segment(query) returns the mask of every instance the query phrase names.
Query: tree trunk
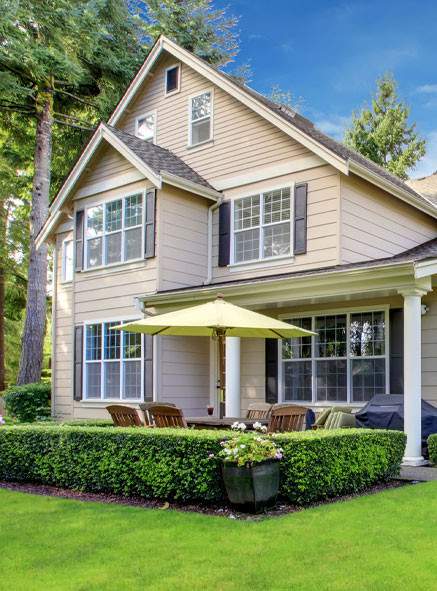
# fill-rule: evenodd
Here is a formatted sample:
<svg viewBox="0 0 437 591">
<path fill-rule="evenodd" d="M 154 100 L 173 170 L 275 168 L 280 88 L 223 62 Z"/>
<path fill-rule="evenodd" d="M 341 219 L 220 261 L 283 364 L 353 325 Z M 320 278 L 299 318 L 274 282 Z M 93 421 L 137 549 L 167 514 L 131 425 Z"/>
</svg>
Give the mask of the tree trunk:
<svg viewBox="0 0 437 591">
<path fill-rule="evenodd" d="M 17 383 L 22 384 L 40 381 L 43 359 L 43 347 L 46 325 L 47 271 L 47 245 L 43 244 L 37 251 L 35 244 L 35 239 L 47 218 L 48 212 L 51 162 L 52 127 L 52 95 L 49 91 L 39 94 L 37 103 L 38 113 L 35 144 L 34 171 L 30 225 L 30 245 L 26 313 L 22 342 L 19 373 Z"/>
<path fill-rule="evenodd" d="M 3 201 L 0 205 L 0 391 L 4 390 L 6 386 L 5 381 L 5 369 L 6 363 L 5 356 L 5 278 L 6 272 L 4 264 L 7 255 L 6 250 L 6 233 L 8 213 L 8 210 Z"/>
</svg>

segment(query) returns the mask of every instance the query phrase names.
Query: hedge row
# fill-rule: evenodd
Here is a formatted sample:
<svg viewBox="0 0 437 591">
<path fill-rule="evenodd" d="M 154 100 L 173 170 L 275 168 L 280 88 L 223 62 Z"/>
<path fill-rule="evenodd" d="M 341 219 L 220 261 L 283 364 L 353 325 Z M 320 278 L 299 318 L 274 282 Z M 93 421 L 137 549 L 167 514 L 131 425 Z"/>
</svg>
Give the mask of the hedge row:
<svg viewBox="0 0 437 591">
<path fill-rule="evenodd" d="M 428 437 L 428 446 L 429 458 L 431 462 L 433 465 L 437 465 L 437 434 L 433 434 Z"/>
<path fill-rule="evenodd" d="M 50 417 L 51 383 L 38 382 L 19 386 L 17 385 L 11 387 L 4 393 L 4 399 L 7 415 L 20 422 L 31 422 Z"/>
<path fill-rule="evenodd" d="M 222 438 L 231 436 L 228 432 L 163 429 L 159 430 L 127 428 L 102 429 L 98 427 L 6 426 L 0 428 L 0 480 L 40 483 L 84 491 L 95 491 L 147 498 L 210 502 L 224 499 L 220 460 L 216 457 Z M 284 451 L 284 459 L 281 463 L 281 495 L 293 503 L 304 504 L 335 496 L 359 491 L 398 474 L 405 446 L 405 436 L 401 431 L 351 430 L 281 434 L 275 437 Z"/>
</svg>

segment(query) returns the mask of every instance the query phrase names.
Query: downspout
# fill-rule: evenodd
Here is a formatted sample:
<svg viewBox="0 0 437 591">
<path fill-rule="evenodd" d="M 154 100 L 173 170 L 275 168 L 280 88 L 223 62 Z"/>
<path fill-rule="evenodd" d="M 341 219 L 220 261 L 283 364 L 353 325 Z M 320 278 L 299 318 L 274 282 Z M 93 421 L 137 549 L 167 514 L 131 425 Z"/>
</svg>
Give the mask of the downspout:
<svg viewBox="0 0 437 591">
<path fill-rule="evenodd" d="M 212 252 L 213 230 L 213 212 L 219 207 L 222 202 L 221 197 L 219 200 L 208 208 L 208 225 L 207 248 L 207 277 L 204 282 L 204 286 L 210 284 L 212 280 Z"/>
</svg>

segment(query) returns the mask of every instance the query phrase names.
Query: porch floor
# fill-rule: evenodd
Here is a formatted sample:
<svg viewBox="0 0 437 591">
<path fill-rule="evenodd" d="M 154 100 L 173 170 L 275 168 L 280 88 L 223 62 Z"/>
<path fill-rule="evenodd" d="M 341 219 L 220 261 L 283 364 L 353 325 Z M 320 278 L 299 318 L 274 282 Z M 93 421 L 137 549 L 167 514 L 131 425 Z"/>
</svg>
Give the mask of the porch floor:
<svg viewBox="0 0 437 591">
<path fill-rule="evenodd" d="M 437 467 L 423 466 L 418 467 L 406 466 L 402 466 L 399 479 L 409 481 L 419 481 L 424 482 L 433 481 L 437 481 Z"/>
</svg>

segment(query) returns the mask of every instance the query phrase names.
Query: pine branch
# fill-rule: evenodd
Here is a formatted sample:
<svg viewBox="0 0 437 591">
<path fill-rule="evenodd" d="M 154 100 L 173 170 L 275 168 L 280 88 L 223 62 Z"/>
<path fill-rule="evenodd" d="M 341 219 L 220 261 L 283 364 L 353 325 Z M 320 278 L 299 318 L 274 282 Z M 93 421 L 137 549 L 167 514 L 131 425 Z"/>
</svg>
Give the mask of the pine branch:
<svg viewBox="0 0 437 591">
<path fill-rule="evenodd" d="M 97 106 L 91 102 L 86 100 L 71 93 L 67 91 L 56 88 L 55 91 L 57 93 L 63 94 L 70 97 L 79 102 L 86 105 L 90 106 L 98 111 L 100 110 L 98 106 Z"/>
<path fill-rule="evenodd" d="M 91 127 L 80 126 L 76 124 L 70 123 L 69 122 L 54 118 L 53 121 L 61 125 L 63 125 L 71 128 L 78 129 L 86 131 L 92 131 L 95 129 Z"/>
<path fill-rule="evenodd" d="M 54 112 L 54 116 L 55 115 L 74 121 L 84 124 L 88 123 L 77 117 L 70 115 L 65 114 L 58 112 Z"/>
<path fill-rule="evenodd" d="M 10 112 L 19 113 L 27 115 L 36 116 L 36 114 L 34 110 L 26 110 L 13 107 L 8 107 L 4 105 L 0 105 L 0 111 Z"/>
</svg>

